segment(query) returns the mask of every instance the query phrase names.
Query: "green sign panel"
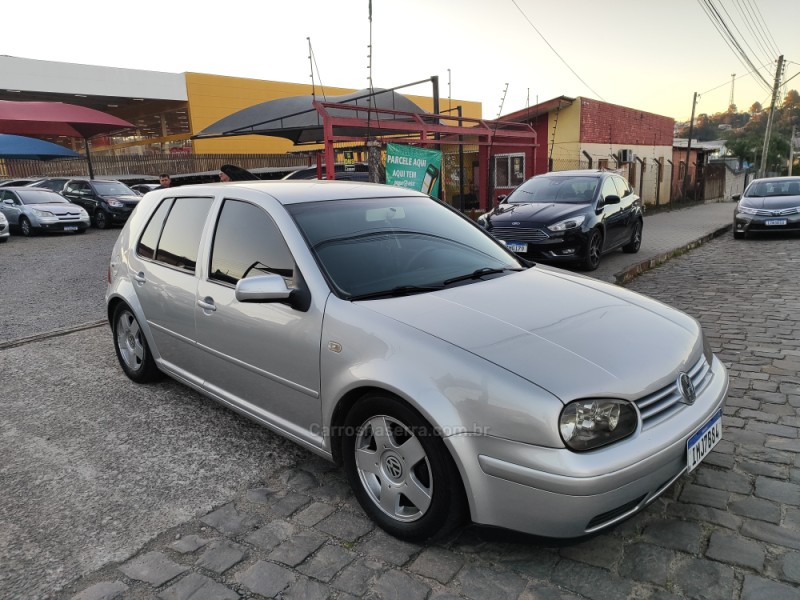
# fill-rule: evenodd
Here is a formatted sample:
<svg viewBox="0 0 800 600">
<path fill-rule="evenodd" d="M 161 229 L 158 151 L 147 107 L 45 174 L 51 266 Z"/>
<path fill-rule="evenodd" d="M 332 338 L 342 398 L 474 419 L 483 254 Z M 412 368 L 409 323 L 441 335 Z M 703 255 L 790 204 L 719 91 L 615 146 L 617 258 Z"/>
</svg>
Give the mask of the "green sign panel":
<svg viewBox="0 0 800 600">
<path fill-rule="evenodd" d="M 387 184 L 413 189 L 427 194 L 433 197 L 438 197 L 439 184 L 442 162 L 442 152 L 434 150 L 429 150 L 403 145 L 388 143 L 387 147 L 386 166 L 386 180 Z"/>
</svg>

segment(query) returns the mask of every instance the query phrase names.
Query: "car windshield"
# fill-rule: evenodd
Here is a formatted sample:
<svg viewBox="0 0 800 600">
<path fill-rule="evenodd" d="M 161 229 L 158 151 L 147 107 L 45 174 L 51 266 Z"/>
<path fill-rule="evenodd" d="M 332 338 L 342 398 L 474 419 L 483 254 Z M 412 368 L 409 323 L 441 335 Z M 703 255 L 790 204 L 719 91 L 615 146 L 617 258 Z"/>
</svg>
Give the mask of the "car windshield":
<svg viewBox="0 0 800 600">
<path fill-rule="evenodd" d="M 527 268 L 520 259 L 506 250 L 477 226 L 437 201 L 420 197 L 354 199 L 291 205 L 287 208 L 305 237 L 321 268 L 334 288 L 342 297 L 353 299 L 421 293 L 460 283 L 476 281 L 482 276 Z"/>
<path fill-rule="evenodd" d="M 69 202 L 59 194 L 46 190 L 30 189 L 32 190 L 18 191 L 17 194 L 24 205 L 44 204 L 68 204 Z"/>
<path fill-rule="evenodd" d="M 511 193 L 505 201 L 510 204 L 523 203 L 557 203 L 576 204 L 589 203 L 595 197 L 600 180 L 598 177 L 580 176 L 550 176 L 546 177 L 533 177 L 522 184 Z"/>
<path fill-rule="evenodd" d="M 94 186 L 97 194 L 104 196 L 129 195 L 135 196 L 136 194 L 127 186 L 119 182 L 105 182 L 95 181 Z"/>
<path fill-rule="evenodd" d="M 754 182 L 746 192 L 746 197 L 766 197 L 775 196 L 800 195 L 800 178 L 786 181 L 760 181 Z"/>
</svg>

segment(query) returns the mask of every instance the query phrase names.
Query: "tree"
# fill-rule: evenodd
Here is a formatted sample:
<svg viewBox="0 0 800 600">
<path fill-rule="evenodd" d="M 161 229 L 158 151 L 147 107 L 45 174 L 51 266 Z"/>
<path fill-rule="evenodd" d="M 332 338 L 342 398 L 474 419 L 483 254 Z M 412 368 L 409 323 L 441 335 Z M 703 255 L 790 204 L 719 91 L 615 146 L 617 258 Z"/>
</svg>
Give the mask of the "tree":
<svg viewBox="0 0 800 600">
<path fill-rule="evenodd" d="M 800 93 L 796 90 L 789 90 L 786 94 L 782 103 L 781 108 L 784 109 L 795 109 L 800 108 Z"/>
<path fill-rule="evenodd" d="M 754 116 L 760 113 L 764 110 L 760 102 L 756 102 L 751 105 L 751 106 L 749 110 L 749 113 Z"/>
</svg>

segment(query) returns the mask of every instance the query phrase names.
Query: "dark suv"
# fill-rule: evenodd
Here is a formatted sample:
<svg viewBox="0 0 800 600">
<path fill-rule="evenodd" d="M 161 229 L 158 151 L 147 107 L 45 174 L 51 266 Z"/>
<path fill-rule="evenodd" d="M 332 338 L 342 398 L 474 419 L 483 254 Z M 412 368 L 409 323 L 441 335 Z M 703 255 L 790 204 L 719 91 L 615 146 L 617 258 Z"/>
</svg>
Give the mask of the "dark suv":
<svg viewBox="0 0 800 600">
<path fill-rule="evenodd" d="M 70 201 L 83 207 L 89 214 L 95 227 L 99 229 L 105 229 L 114 224 L 122 224 L 126 222 L 130 214 L 138 203 L 141 197 L 120 181 L 114 180 L 88 179 L 71 179 L 63 188 L 62 195 Z"/>
</svg>

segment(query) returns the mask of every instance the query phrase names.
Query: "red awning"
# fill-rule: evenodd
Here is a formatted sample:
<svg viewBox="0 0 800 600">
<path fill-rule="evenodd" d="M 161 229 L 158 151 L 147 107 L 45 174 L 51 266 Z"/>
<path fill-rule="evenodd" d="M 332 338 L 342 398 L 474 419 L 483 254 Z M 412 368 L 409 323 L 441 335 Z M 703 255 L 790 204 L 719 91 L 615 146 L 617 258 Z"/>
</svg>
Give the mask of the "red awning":
<svg viewBox="0 0 800 600">
<path fill-rule="evenodd" d="M 71 137 L 88 138 L 101 134 L 135 127 L 132 123 L 100 111 L 85 107 L 58 102 L 40 102 L 0 101 L 0 133 L 23 135 L 62 135 Z"/>
</svg>

